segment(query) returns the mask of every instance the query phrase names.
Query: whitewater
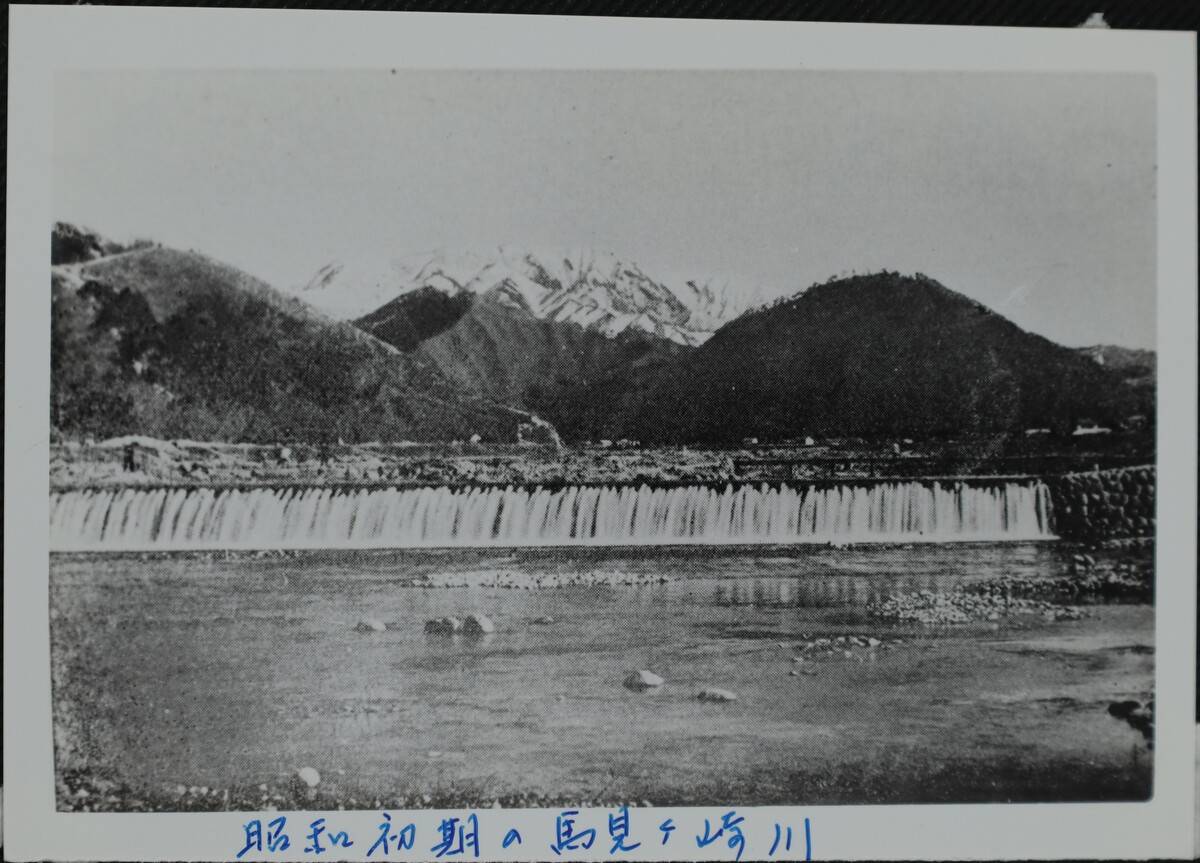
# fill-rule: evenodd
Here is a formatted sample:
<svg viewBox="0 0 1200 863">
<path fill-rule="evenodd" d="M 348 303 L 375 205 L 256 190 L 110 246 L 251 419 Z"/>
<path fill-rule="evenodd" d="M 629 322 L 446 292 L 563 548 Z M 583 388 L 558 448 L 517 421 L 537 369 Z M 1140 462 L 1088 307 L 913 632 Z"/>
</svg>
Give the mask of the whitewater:
<svg viewBox="0 0 1200 863">
<path fill-rule="evenodd" d="M 360 489 L 296 488 L 210 489 L 206 488 L 90 489 L 53 492 L 50 504 L 50 549 L 56 551 L 153 551 L 241 549 L 333 549 L 491 547 L 829 544 L 1053 540 L 1051 495 L 1043 483 L 1033 480 L 991 484 L 901 482 L 823 487 L 750 485 L 658 487 L 634 486 L 364 488 Z"/>
</svg>

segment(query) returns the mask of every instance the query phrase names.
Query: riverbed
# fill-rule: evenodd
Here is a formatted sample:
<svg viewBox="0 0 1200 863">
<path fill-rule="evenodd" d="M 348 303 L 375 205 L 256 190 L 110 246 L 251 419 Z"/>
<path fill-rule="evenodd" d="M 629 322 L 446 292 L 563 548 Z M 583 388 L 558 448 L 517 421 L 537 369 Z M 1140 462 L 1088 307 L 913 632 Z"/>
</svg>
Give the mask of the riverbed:
<svg viewBox="0 0 1200 863">
<path fill-rule="evenodd" d="M 903 546 L 314 552 L 285 556 L 221 555 L 52 554 L 51 623 L 59 801 L 61 809 L 249 809 L 295 802 L 297 770 L 310 766 L 322 777 L 307 807 L 611 804 L 659 805 L 1096 800 L 1144 799 L 1151 793 L 1151 755 L 1142 736 L 1106 711 L 1111 701 L 1153 697 L 1154 608 L 1146 602 L 1090 604 L 1078 621 L 1024 613 L 949 627 L 880 622 L 868 607 L 900 592 L 941 591 L 983 580 L 1061 577 L 1070 567 L 1072 548 L 1053 541 Z M 426 634 L 426 620 L 486 614 L 497 631 L 477 637 Z M 621 684 L 632 669 L 652 670 L 665 684 L 639 693 Z M 708 686 L 730 691 L 738 700 L 711 704 L 695 697 Z"/>
</svg>

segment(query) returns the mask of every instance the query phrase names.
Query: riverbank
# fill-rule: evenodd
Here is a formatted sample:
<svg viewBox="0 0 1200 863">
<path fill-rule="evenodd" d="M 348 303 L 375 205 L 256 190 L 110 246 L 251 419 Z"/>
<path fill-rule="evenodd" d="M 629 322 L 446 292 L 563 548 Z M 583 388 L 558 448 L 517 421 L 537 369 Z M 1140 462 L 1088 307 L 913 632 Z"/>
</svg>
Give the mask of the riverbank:
<svg viewBox="0 0 1200 863">
<path fill-rule="evenodd" d="M 130 436 L 95 443 L 63 442 L 51 445 L 50 482 L 52 489 L 180 486 L 209 488 L 278 486 L 355 487 L 446 485 L 535 485 L 724 484 L 730 482 L 816 482 L 846 479 L 879 480 L 884 478 L 1034 476 L 1153 462 L 1144 442 L 1097 445 L 1072 442 L 1052 446 L 992 437 L 943 442 L 832 440 L 811 444 L 767 445 L 748 444 L 739 448 L 641 447 L 625 441 L 563 448 L 465 442 L 438 444 L 395 443 L 263 445 L 161 440 Z"/>
</svg>

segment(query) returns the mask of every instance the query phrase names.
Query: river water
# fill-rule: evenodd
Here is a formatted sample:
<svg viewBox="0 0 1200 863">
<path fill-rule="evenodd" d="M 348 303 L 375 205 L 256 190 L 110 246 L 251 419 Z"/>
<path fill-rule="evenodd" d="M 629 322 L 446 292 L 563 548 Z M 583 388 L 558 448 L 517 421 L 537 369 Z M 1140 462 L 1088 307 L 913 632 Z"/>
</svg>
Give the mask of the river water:
<svg viewBox="0 0 1200 863">
<path fill-rule="evenodd" d="M 315 552 L 260 558 L 245 554 L 52 554 L 51 622 L 59 771 L 82 771 L 106 778 L 140 799 L 171 800 L 177 785 L 222 788 L 282 787 L 304 765 L 321 771 L 323 795 L 350 807 L 387 799 L 488 805 L 493 799 L 572 802 L 734 803 L 1029 799 L 1129 799 L 1149 792 L 1148 760 L 1136 734 L 1104 711 L 1109 699 L 1147 697 L 1153 676 L 1153 606 L 1096 605 L 1086 620 L 1053 622 L 1036 615 L 948 629 L 878 623 L 866 615 L 867 604 L 897 593 L 945 589 L 975 579 L 1058 576 L 1068 567 L 1070 550 L 1053 541 L 821 547 L 479 549 Z M 851 634 L 879 639 L 880 647 L 796 664 L 802 641 Z M 474 612 L 491 617 L 497 632 L 480 638 L 426 634 L 426 620 Z M 621 686 L 632 669 L 649 669 L 667 680 L 661 690 L 637 694 Z M 704 704 L 695 694 L 714 685 L 738 694 L 733 704 Z M 385 631 L 356 631 L 362 621 L 379 621 Z"/>
</svg>

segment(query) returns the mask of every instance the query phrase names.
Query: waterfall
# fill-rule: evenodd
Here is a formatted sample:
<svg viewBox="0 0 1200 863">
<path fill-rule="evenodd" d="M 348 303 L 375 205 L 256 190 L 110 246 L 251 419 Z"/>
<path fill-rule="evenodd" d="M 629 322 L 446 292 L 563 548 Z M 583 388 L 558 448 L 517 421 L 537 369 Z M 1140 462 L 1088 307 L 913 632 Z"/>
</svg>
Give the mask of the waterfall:
<svg viewBox="0 0 1200 863">
<path fill-rule="evenodd" d="M 137 550 L 638 545 L 997 541 L 1052 538 L 1050 492 L 1040 481 L 977 486 L 915 482 L 797 488 L 784 485 L 652 488 L 648 486 L 491 487 L 398 489 L 262 488 L 244 490 L 191 488 L 71 490 L 50 494 L 50 549 L 55 550 Z"/>
</svg>

